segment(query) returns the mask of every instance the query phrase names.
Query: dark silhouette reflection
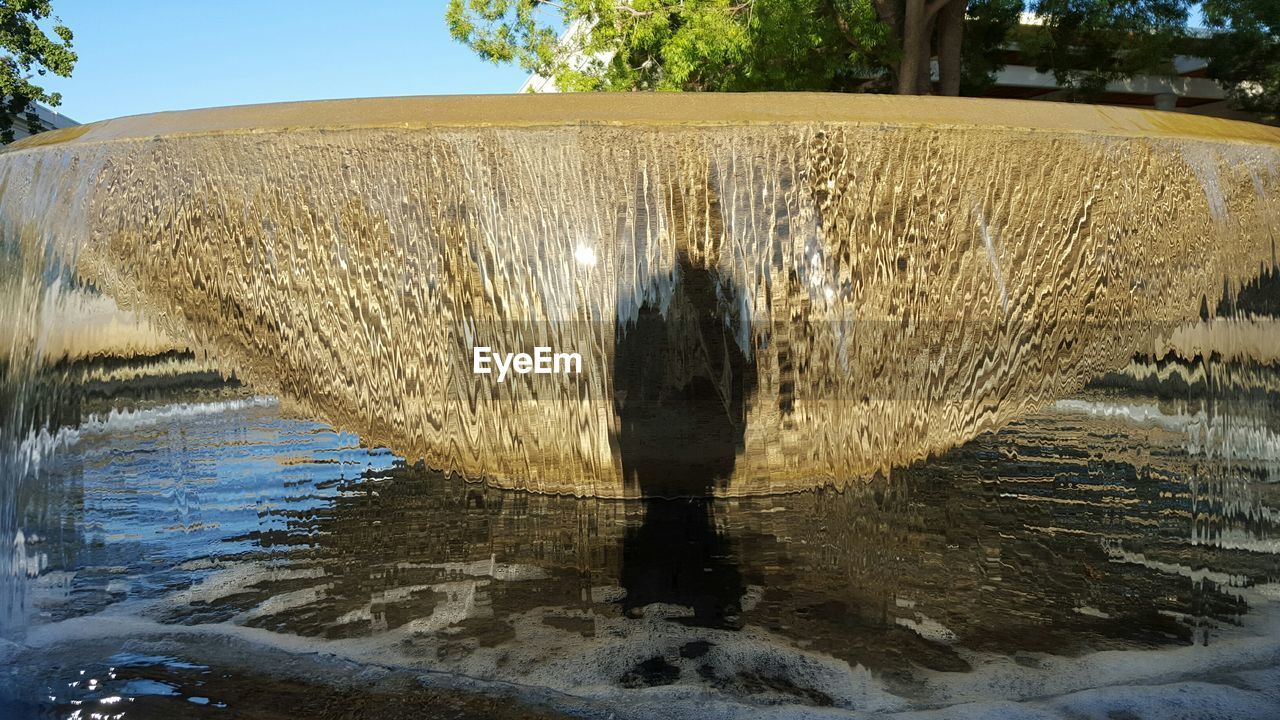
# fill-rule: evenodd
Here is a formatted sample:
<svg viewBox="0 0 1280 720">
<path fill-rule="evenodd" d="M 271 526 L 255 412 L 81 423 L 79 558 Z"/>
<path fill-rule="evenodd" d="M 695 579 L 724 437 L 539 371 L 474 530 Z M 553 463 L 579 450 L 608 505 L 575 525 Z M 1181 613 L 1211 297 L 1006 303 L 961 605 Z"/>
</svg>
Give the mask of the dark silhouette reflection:
<svg viewBox="0 0 1280 720">
<path fill-rule="evenodd" d="M 1180 436 L 1056 411 L 1031 417 L 923 462 L 845 489 L 739 499 L 713 515 L 705 501 L 649 501 L 643 524 L 621 502 L 496 490 L 418 466 L 378 467 L 352 479 L 350 461 L 363 457 L 346 436 L 326 433 L 289 421 L 258 411 L 190 424 L 186 432 L 158 436 L 148 427 L 104 437 L 86 434 L 71 456 L 42 475 L 43 515 L 28 520 L 54 570 L 77 571 L 66 601 L 39 609 L 57 620 L 99 612 L 123 598 L 112 586 L 123 575 L 147 598 L 174 595 L 151 613 L 162 622 L 188 624 L 231 622 L 281 633 L 335 639 L 407 634 L 388 638 L 401 651 L 445 669 L 474 668 L 507 655 L 486 655 L 492 647 L 530 647 L 524 627 L 565 648 L 619 642 L 615 585 L 628 588 L 630 609 L 663 601 L 693 608 L 686 622 L 735 628 L 738 598 L 750 595 L 740 621 L 818 653 L 906 680 L 920 667 L 947 672 L 968 670 L 971 652 L 1076 654 L 1098 650 L 1171 647 L 1216 640 L 1220 629 L 1244 623 L 1258 590 L 1280 579 L 1280 520 L 1267 461 L 1187 455 Z M 204 497 L 248 499 L 207 511 L 205 534 L 169 527 L 175 454 L 193 446 L 238 453 L 209 473 Z M 1241 392 L 1227 385 L 1201 384 L 1188 391 L 1211 407 L 1227 408 Z M 624 682 L 655 684 L 670 676 L 673 667 L 661 657 L 644 661 Z M 119 473 L 100 462 L 106 447 L 132 458 Z M 1280 368 L 1253 366 L 1259 386 L 1276 387 Z M 1156 403 L 1153 394 L 1111 392 L 1118 403 Z M 1209 360 L 1209 377 L 1231 372 L 1220 360 Z M 516 666 L 491 666 L 495 677 L 512 677 Z M 654 635 L 641 631 L 630 637 L 646 647 Z M 722 665 L 715 684 L 736 670 Z M 1262 411 L 1274 417 L 1273 394 Z M 681 679 L 697 682 L 690 666 Z M 692 631 L 682 639 L 708 640 Z"/>
<path fill-rule="evenodd" d="M 623 608 L 630 614 L 653 602 L 691 607 L 693 614 L 683 621 L 709 627 L 736 627 L 741 624 L 739 603 L 744 587 L 728 539 L 714 528 L 710 503 L 713 489 L 731 476 L 745 431 L 744 399 L 753 390 L 754 374 L 749 359 L 732 334 L 732 317 L 739 293 L 710 270 L 695 265 L 684 252 L 679 255 L 669 303 L 654 297 L 640 308 L 634 323 L 620 323 L 616 338 L 614 388 L 620 423 L 619 448 L 624 476 L 646 500 L 643 524 L 626 532 L 620 580 L 627 593 Z"/>
</svg>

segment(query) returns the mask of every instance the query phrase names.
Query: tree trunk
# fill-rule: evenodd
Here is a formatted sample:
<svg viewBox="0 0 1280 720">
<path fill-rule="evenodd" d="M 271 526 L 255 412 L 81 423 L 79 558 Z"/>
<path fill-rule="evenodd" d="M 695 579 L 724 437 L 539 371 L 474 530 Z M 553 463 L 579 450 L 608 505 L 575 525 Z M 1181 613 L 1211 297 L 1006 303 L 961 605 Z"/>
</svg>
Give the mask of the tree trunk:
<svg viewBox="0 0 1280 720">
<path fill-rule="evenodd" d="M 900 62 L 895 90 L 897 94 L 922 94 L 928 87 L 921 87 L 920 79 L 923 74 L 927 79 L 929 56 L 929 39 L 928 30 L 929 22 L 925 12 L 925 0 L 905 0 L 902 21 L 902 58 Z"/>
<path fill-rule="evenodd" d="M 931 57 L 933 52 L 933 40 L 937 23 L 937 12 L 932 12 L 926 5 L 925 14 L 925 31 L 921 50 L 920 48 L 921 58 L 917 72 L 917 94 L 933 94 Z"/>
<path fill-rule="evenodd" d="M 881 21 L 889 28 L 894 41 L 900 44 L 902 35 L 902 0 L 872 0 L 873 5 Z M 892 62 L 890 71 L 894 80 L 894 86 L 896 92 L 901 74 L 901 60 Z"/>
<path fill-rule="evenodd" d="M 937 17 L 937 37 L 939 72 L 939 94 L 947 96 L 956 96 L 960 95 L 961 71 L 961 56 L 966 0 L 950 0 L 939 11 Z"/>
</svg>

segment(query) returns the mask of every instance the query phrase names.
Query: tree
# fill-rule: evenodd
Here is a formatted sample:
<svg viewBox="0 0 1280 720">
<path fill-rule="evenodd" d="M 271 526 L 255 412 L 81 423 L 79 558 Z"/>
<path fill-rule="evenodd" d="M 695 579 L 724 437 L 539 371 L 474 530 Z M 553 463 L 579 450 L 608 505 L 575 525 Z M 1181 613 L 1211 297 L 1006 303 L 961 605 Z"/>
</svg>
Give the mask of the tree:
<svg viewBox="0 0 1280 720">
<path fill-rule="evenodd" d="M 1069 89 L 1072 99 L 1093 100 L 1100 96 L 1109 82 L 1141 74 L 1172 74 L 1173 57 L 1186 36 L 1189 11 L 1195 0 L 1032 0 L 1031 8 L 1042 23 L 1018 29 L 1014 38 L 1022 51 L 1023 58 L 1042 72 L 1052 72 L 1059 85 Z"/>
<path fill-rule="evenodd" d="M 969 0 L 970 20 L 966 23 L 965 0 L 781 0 L 451 0 L 445 15 L 452 35 L 492 62 L 517 63 L 526 70 L 552 79 L 565 90 L 889 90 L 917 94 L 931 91 L 929 58 L 939 49 L 942 94 L 958 94 L 963 83 L 962 43 L 963 25 L 1012 26 L 1022 0 Z M 974 65 L 988 72 L 998 67 L 993 55 Z M 556 28 L 571 28 L 562 42 Z"/>
<path fill-rule="evenodd" d="M 0 94 L 4 99 L 4 111 L 0 113 L 0 142 L 8 143 L 14 140 L 13 121 L 14 116 L 25 116 L 30 132 L 38 132 L 41 128 L 29 107 L 34 101 L 57 107 L 61 101 L 60 93 L 51 93 L 31 81 L 50 72 L 58 76 L 69 77 L 78 58 L 71 48 L 72 31 L 53 17 L 52 37 L 41 28 L 40 23 L 50 18 L 52 11 L 49 0 L 0 0 L 0 48 L 5 52 L 0 58 Z"/>
<path fill-rule="evenodd" d="M 1018 22 L 1025 0 L 451 0 L 445 16 L 453 36 L 490 61 L 515 64 L 550 79 L 564 90 L 786 90 L 889 91 L 905 94 L 957 94 L 980 92 L 991 84 L 1004 59 L 1003 44 Z M 1073 3 L 1102 7 L 1103 0 L 1039 0 L 1046 10 L 1075 9 Z M 1079 22 L 1068 22 L 1054 37 L 1068 43 Z M 1180 0 L 1117 0 L 1134 6 L 1184 2 Z M 1101 56 L 1091 51 L 1071 68 L 1086 70 L 1088 61 Z M 1082 73 L 1063 73 L 1069 82 L 1096 77 Z M 933 82 L 931 60 L 937 58 L 937 82 Z M 1105 36 L 1122 43 L 1123 31 Z M 1047 49 L 1040 55 L 1050 61 L 1058 58 Z M 556 29 L 572 29 L 562 40 Z"/>
<path fill-rule="evenodd" d="M 765 0 L 743 4 L 728 0 L 564 0 L 562 4 L 537 0 L 451 0 L 445 15 L 452 34 L 484 58 L 496 62 L 515 62 L 526 70 L 552 79 L 564 90 L 680 90 L 699 91 L 772 89 L 799 90 L 839 87 L 838 71 L 851 60 L 852 47 L 838 34 L 833 23 L 817 11 L 827 0 Z M 571 28 L 561 44 L 556 26 Z"/>
<path fill-rule="evenodd" d="M 452 35 L 486 59 L 500 63 L 516 63 L 567 90 L 673 90 L 718 91 L 772 90 L 889 91 L 905 94 L 979 94 L 989 87 L 1011 49 L 1042 72 L 1052 72 L 1070 100 L 1095 100 L 1113 81 L 1140 74 L 1171 74 L 1178 53 L 1211 58 L 1210 73 L 1224 82 L 1241 105 L 1276 117 L 1280 111 L 1280 0 L 1203 0 L 1204 15 L 1214 35 L 1201 43 L 1187 27 L 1190 13 L 1202 0 L 450 0 L 445 16 Z M 937 80 L 932 79 L 932 59 L 937 58 Z M 1034 18 L 1021 22 L 1023 11 L 1033 12 Z"/>
<path fill-rule="evenodd" d="M 1224 84 L 1229 94 L 1242 109 L 1255 112 L 1272 121 L 1280 121 L 1280 3 L 1275 0 L 1206 0 L 1203 7 L 1204 18 L 1212 35 L 1205 43 L 1210 57 L 1209 74 Z"/>
<path fill-rule="evenodd" d="M 877 14 L 891 34 L 894 53 L 888 67 L 894 79 L 894 90 L 899 94 L 928 94 L 932 85 L 930 61 L 931 51 L 936 43 L 940 94 L 958 96 L 960 87 L 960 65 L 966 0 L 872 0 Z"/>
<path fill-rule="evenodd" d="M 960 94 L 968 96 L 981 95 L 994 84 L 996 75 L 1005 65 L 1007 40 L 1017 28 L 1024 8 L 1023 0 L 969 0 L 962 40 L 961 75 Z"/>
</svg>

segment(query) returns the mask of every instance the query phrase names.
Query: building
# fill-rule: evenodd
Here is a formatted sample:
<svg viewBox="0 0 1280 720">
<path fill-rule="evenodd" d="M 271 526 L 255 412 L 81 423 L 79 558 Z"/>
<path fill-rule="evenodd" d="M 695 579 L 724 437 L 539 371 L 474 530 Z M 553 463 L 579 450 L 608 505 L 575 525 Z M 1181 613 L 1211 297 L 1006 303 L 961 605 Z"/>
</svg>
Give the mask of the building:
<svg viewBox="0 0 1280 720">
<path fill-rule="evenodd" d="M 79 123 L 38 103 L 32 103 L 29 107 L 29 111 L 34 111 L 38 121 L 45 131 L 78 125 Z M 29 136 L 28 119 L 22 115 L 11 115 L 14 139 L 18 140 Z"/>
<path fill-rule="evenodd" d="M 1167 75 L 1137 75 L 1109 83 L 1100 97 L 1096 100 L 1096 104 L 1135 107 L 1255 120 L 1253 116 L 1229 107 L 1225 89 L 1216 81 L 1208 77 L 1208 61 L 1202 58 L 1180 55 L 1173 58 L 1172 71 Z M 997 74 L 995 83 L 984 96 L 988 97 L 1039 100 L 1063 100 L 1069 93 L 1057 81 L 1053 74 L 1038 72 L 1034 66 L 1023 64 L 1019 48 L 1014 44 L 1005 49 L 1005 67 Z M 1024 27 L 1042 25 L 1041 19 L 1033 14 L 1024 13 L 1020 22 Z"/>
<path fill-rule="evenodd" d="M 568 45 L 580 45 L 585 39 L 591 28 L 591 24 L 583 20 L 574 20 L 560 37 L 559 43 L 562 47 Z M 533 73 L 519 89 L 519 93 L 556 93 L 560 92 L 553 79 L 544 77 Z M 574 53 L 570 62 L 574 70 L 582 70 L 593 59 L 603 63 L 609 62 L 613 56 L 613 52 L 599 54 L 594 57 L 584 55 L 580 53 Z"/>
</svg>

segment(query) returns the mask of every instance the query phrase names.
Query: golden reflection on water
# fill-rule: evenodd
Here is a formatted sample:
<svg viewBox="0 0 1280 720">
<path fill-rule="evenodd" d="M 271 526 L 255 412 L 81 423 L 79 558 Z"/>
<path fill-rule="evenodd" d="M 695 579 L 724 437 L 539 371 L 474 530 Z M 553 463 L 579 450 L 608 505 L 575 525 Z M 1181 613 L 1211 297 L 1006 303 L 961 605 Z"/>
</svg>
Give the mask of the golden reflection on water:
<svg viewBox="0 0 1280 720">
<path fill-rule="evenodd" d="M 602 106 L 599 99 L 369 101 L 217 111 L 111 121 L 0 153 L 0 401 L 0 537 L 14 539 L 0 559 L 0 634 L 25 634 L 24 645 L 1 645 L 0 712 L 131 709 L 130 717 L 261 711 L 273 702 L 366 714 L 397 697 L 525 718 L 523 708 L 419 687 L 428 676 L 500 682 L 545 699 L 667 712 L 680 692 L 768 707 L 781 703 L 886 712 L 982 701 L 1032 701 L 1111 683 L 1130 695 L 1173 678 L 1205 679 L 1248 694 L 1253 670 L 1275 663 L 1280 544 L 1274 474 L 1280 461 L 1280 292 L 1275 273 L 1280 148 L 1273 130 L 1204 119 L 1018 105 L 1004 128 L 981 117 L 1008 104 L 745 96 Z M 514 352 L 540 345 L 583 354 L 582 376 L 517 376 L 501 384 L 469 372 L 474 345 Z M 473 122 L 483 108 L 511 111 L 503 124 Z M 309 690 L 277 684 L 288 666 Z M 371 684 L 345 691 L 353 667 Z"/>
<path fill-rule="evenodd" d="M 786 121 L 737 123 L 725 99 L 700 98 L 717 122 L 692 123 L 675 109 L 623 103 L 617 123 L 565 124 L 575 108 L 591 113 L 593 100 L 566 100 L 558 117 L 546 101 L 475 100 L 473 109 L 507 107 L 510 123 L 464 122 L 467 101 L 380 102 L 258 108 L 114 121 L 75 137 L 10 151 L 0 159 L 5 188 L 0 211 L 31 257 L 74 258 L 74 272 L 256 388 L 282 397 L 290 407 L 435 466 L 506 487 L 604 497 L 635 497 L 645 491 L 625 456 L 629 379 L 618 354 L 647 313 L 658 312 L 670 347 L 655 401 L 701 391 L 720 398 L 733 452 L 711 482 L 669 471 L 660 494 L 748 495 L 846 483 L 937 453 L 1069 394 L 1237 290 L 1274 260 L 1280 149 L 1273 132 L 1240 124 L 1179 118 L 1154 128 L 1148 115 L 1073 110 L 1035 130 L 977 122 L 973 113 L 1006 105 L 812 98 L 811 117 L 771 96 L 748 115 L 776 113 Z M 479 344 L 514 353 L 541 345 L 583 356 L 581 376 L 517 376 L 501 384 L 471 373 L 471 349 Z M 952 115 L 953 125 L 922 127 L 908 110 Z M 691 277 L 713 290 L 690 293 Z"/>
</svg>

